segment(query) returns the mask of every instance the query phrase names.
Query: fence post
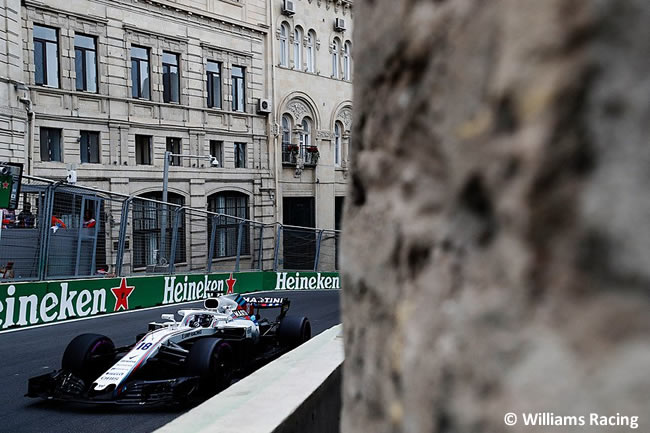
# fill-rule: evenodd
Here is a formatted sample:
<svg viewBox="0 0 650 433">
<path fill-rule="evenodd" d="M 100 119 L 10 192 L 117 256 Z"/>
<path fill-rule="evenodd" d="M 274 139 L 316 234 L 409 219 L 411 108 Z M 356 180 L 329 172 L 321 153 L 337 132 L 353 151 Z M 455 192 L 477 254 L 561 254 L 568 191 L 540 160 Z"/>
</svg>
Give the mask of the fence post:
<svg viewBox="0 0 650 433">
<path fill-rule="evenodd" d="M 79 274 L 80 258 L 81 247 L 82 243 L 82 235 L 83 221 L 85 213 L 86 202 L 85 198 L 81 200 L 81 210 L 79 216 L 78 226 L 77 231 L 77 243 L 75 265 L 74 275 L 76 278 Z"/>
<path fill-rule="evenodd" d="M 279 225 L 277 235 L 274 253 L 274 265 L 273 269 L 276 273 L 278 269 L 279 256 L 279 253 L 280 241 L 283 229 L 283 225 Z"/>
<path fill-rule="evenodd" d="M 168 267 L 168 272 L 171 274 L 175 272 L 175 258 L 178 239 L 178 235 L 179 223 L 181 215 L 184 211 L 182 207 L 175 209 L 171 244 Z M 161 247 L 164 248 L 164 245 Z"/>
<path fill-rule="evenodd" d="M 237 239 L 237 252 L 235 268 L 234 272 L 239 272 L 240 267 L 240 263 L 241 249 L 242 244 L 243 228 L 244 222 L 243 220 L 238 224 Z"/>
<path fill-rule="evenodd" d="M 122 206 L 121 213 L 120 228 L 116 261 L 115 268 L 115 274 L 120 277 L 123 276 L 122 268 L 123 266 L 125 247 L 125 243 L 127 231 L 129 210 L 130 204 L 134 197 L 130 197 L 125 201 L 124 201 Z"/>
<path fill-rule="evenodd" d="M 44 208 L 42 212 L 39 212 L 41 218 L 40 221 L 40 242 L 41 248 L 39 256 L 38 269 L 38 276 L 39 280 L 43 280 L 46 278 L 47 270 L 47 260 L 49 252 L 49 238 L 52 214 L 53 212 L 54 191 L 55 185 L 47 185 L 45 192 L 44 202 L 43 204 Z"/>
<path fill-rule="evenodd" d="M 318 233 L 316 247 L 314 262 L 314 271 L 317 271 L 318 269 L 320 254 L 321 243 L 324 230 L 320 230 Z"/>
<path fill-rule="evenodd" d="M 207 271 L 209 273 L 211 272 L 214 250 L 216 238 L 216 232 L 217 220 L 218 216 L 212 215 L 211 218 L 211 225 L 210 236 L 208 256 Z"/>
</svg>

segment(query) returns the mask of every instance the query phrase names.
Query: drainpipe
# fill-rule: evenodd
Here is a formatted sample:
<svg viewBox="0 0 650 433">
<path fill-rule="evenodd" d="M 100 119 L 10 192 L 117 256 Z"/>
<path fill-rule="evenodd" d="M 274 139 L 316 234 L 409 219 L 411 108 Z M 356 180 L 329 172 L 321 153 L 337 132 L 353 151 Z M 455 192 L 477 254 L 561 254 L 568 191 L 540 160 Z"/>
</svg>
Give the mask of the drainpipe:
<svg viewBox="0 0 650 433">
<path fill-rule="evenodd" d="M 275 26 L 273 10 L 274 6 L 274 0 L 270 0 L 269 3 L 270 30 L 269 35 L 269 40 L 271 56 L 271 76 L 272 98 L 273 109 L 270 118 L 270 134 L 273 138 L 272 140 L 275 159 L 274 163 L 275 177 L 275 214 L 276 222 L 280 222 L 280 197 L 279 180 L 281 173 L 281 163 L 279 163 L 281 152 L 278 152 L 278 135 L 275 134 L 275 126 L 277 122 L 276 112 L 277 106 L 276 93 L 276 75 L 275 52 Z"/>
<path fill-rule="evenodd" d="M 26 131 L 27 133 L 27 138 L 25 148 L 25 160 L 27 164 L 27 175 L 32 175 L 32 150 L 34 139 L 34 135 L 35 115 L 30 97 L 29 88 L 23 83 L 16 83 L 15 88 L 17 92 L 24 91 L 23 95 L 18 97 L 19 101 L 24 104 L 27 111 L 27 118 L 28 126 Z"/>
</svg>

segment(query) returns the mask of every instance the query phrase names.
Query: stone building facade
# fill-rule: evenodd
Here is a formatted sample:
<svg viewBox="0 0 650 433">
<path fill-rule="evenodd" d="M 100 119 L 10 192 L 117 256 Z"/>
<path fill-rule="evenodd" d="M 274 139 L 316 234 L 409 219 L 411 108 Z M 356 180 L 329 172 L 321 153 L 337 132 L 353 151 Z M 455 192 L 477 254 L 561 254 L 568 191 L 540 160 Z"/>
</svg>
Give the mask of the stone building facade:
<svg viewBox="0 0 650 433">
<path fill-rule="evenodd" d="M 79 182 L 122 193 L 135 194 L 160 191 L 165 150 L 190 155 L 206 155 L 219 152 L 220 168 L 211 168 L 204 160 L 181 158 L 171 166 L 169 190 L 183 197 L 184 204 L 204 208 L 208 197 L 220 191 L 233 190 L 248 195 L 252 219 L 272 215 L 272 202 L 259 191 L 272 185 L 266 132 L 267 117 L 256 113 L 256 101 L 267 92 L 264 71 L 264 2 L 248 0 L 245 7 L 239 2 L 205 2 L 205 8 L 197 9 L 200 2 L 81 1 L 68 3 L 53 0 L 41 2 L 24 1 L 22 10 L 23 80 L 30 90 L 34 113 L 31 151 L 27 151 L 34 176 L 64 178 L 67 168 L 75 166 Z M 36 64 L 42 62 L 37 30 L 52 30 L 55 37 L 54 48 L 45 48 L 45 56 L 56 51 L 57 59 L 45 61 L 58 62 L 58 82 L 40 83 Z M 96 60 L 96 79 L 92 86 L 80 89 L 77 66 L 79 35 L 89 37 L 92 45 L 91 54 Z M 220 93 L 214 107 L 208 107 L 207 71 L 209 62 L 219 68 Z M 233 107 L 233 67 L 243 71 L 244 93 L 243 107 Z M 223 3 L 229 18 L 209 12 L 215 3 Z M 165 77 L 174 82 L 174 97 L 165 96 Z M 165 63 L 171 57 L 177 73 L 164 73 Z M 243 156 L 235 162 L 235 143 L 242 143 Z M 139 60 L 135 49 L 145 54 Z M 134 70 L 136 60 L 140 69 Z"/>
<path fill-rule="evenodd" d="M 278 203 L 278 219 L 288 224 L 329 228 L 338 228 L 347 178 L 347 152 L 352 116 L 352 1 L 294 0 L 294 13 L 283 12 L 284 0 L 274 0 L 271 15 L 272 25 L 270 31 L 274 46 L 271 52 L 275 130 L 274 141 L 279 198 Z"/>
<path fill-rule="evenodd" d="M 17 87 L 23 80 L 23 54 L 21 44 L 21 5 L 20 0 L 0 0 L 0 160 L 22 162 L 27 159 L 25 141 L 25 133 L 27 125 L 27 115 L 28 107 L 20 102 L 19 98 L 24 96 L 23 86 Z"/>
<path fill-rule="evenodd" d="M 338 228 L 335 215 L 340 214 L 346 178 L 347 143 L 351 120 L 351 1 L 294 0 L 295 14 L 290 15 L 283 0 L 117 0 L 0 0 L 0 159 L 24 163 L 26 174 L 63 180 L 73 168 L 79 184 L 124 194 L 161 200 L 165 151 L 186 156 L 172 159 L 169 175 L 169 201 L 267 223 L 280 222 L 331 229 Z M 189 155 L 217 157 L 219 167 Z M 286 145 L 297 144 L 295 153 Z M 309 123 L 308 133 L 301 125 Z"/>
</svg>

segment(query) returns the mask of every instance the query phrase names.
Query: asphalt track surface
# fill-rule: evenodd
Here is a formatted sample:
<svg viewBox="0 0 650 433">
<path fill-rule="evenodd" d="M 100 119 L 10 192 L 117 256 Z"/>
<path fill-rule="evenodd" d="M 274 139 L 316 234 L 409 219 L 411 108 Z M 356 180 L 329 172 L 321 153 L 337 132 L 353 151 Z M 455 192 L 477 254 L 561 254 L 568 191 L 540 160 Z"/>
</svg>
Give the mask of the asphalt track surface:
<svg viewBox="0 0 650 433">
<path fill-rule="evenodd" d="M 78 334 L 89 332 L 106 335 L 112 339 L 116 346 L 133 344 L 136 334 L 146 331 L 148 321 L 159 321 L 162 313 L 175 313 L 178 309 L 199 307 L 201 302 L 172 306 L 76 321 L 0 334 L 0 433 L 80 433 L 121 432 L 128 433 L 151 432 L 179 416 L 187 409 L 159 408 L 133 408 L 79 405 L 73 405 L 24 397 L 29 377 L 47 373 L 59 368 L 62 355 L 67 343 Z M 290 314 L 307 316 L 311 322 L 313 336 L 339 323 L 339 290 L 307 291 L 267 292 L 273 296 L 288 296 L 291 300 Z"/>
</svg>

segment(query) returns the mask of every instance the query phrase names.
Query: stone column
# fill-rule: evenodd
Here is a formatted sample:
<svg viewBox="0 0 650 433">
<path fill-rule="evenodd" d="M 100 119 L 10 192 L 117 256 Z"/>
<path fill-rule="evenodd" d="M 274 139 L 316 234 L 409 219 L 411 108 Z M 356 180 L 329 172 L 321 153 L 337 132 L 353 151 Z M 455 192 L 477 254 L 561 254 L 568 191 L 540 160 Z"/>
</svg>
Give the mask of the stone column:
<svg viewBox="0 0 650 433">
<path fill-rule="evenodd" d="M 650 96 L 650 4 L 647 0 L 447 1 L 363 0 L 355 2 L 355 118 L 352 139 L 351 186 L 344 217 L 342 302 L 345 337 L 342 432 L 510 432 L 583 430 L 610 432 L 630 432 L 630 426 L 594 426 L 591 413 L 609 417 L 610 422 L 631 424 L 638 415 L 638 431 L 650 430 L 648 412 L 650 349 L 650 230 L 649 226 Z M 579 417 L 585 427 L 525 427 L 522 413 L 542 413 Z M 503 416 L 511 411 L 519 418 L 516 426 L 506 427 Z"/>
</svg>

